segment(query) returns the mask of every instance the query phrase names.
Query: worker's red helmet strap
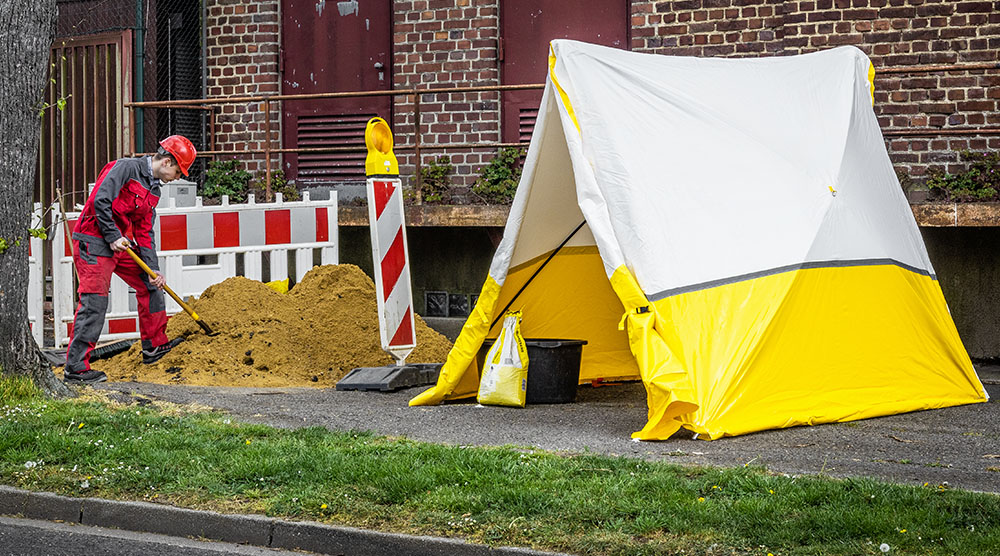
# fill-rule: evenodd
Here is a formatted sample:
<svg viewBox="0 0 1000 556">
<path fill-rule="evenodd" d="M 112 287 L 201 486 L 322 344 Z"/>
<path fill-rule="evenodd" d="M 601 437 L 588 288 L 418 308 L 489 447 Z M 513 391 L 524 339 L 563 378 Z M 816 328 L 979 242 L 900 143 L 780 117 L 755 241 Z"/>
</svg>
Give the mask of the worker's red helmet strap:
<svg viewBox="0 0 1000 556">
<path fill-rule="evenodd" d="M 196 158 L 197 152 L 191 141 L 181 135 L 173 135 L 163 139 L 159 144 L 172 155 L 177 162 L 184 176 L 188 176 L 188 171 L 190 166 Z"/>
</svg>

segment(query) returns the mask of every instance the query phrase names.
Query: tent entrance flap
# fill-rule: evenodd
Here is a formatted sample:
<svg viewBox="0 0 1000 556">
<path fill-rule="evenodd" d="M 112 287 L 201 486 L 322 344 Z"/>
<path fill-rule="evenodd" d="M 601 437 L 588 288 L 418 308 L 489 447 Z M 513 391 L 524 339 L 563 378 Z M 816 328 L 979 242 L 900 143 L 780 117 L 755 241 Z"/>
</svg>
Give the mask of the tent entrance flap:
<svg viewBox="0 0 1000 556">
<path fill-rule="evenodd" d="M 521 287 L 501 311 L 499 311 L 488 329 L 492 330 L 507 311 L 513 303 L 548 263 L 573 237 L 586 223 L 585 219 L 566 237 L 535 271 Z"/>
<path fill-rule="evenodd" d="M 596 246 L 566 246 L 553 256 L 543 256 L 512 269 L 498 296 L 497 308 L 510 304 L 519 287 L 534 275 L 531 287 L 522 290 L 510 307 L 523 313 L 521 328 L 524 338 L 555 338 L 571 340 L 587 340 L 587 344 L 583 349 L 579 382 L 584 383 L 599 379 L 610 380 L 634 380 L 639 378 L 638 366 L 631 354 L 626 333 L 618 328 L 623 310 L 622 303 L 607 277 L 602 258 Z M 546 266 L 544 272 L 536 272 L 544 262 Z"/>
</svg>

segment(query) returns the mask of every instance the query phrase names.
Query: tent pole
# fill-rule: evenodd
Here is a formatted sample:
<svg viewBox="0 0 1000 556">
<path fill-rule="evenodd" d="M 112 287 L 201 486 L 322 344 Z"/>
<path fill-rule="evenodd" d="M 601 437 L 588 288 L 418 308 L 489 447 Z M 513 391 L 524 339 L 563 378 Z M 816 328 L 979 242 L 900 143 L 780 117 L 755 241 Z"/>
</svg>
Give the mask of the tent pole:
<svg viewBox="0 0 1000 556">
<path fill-rule="evenodd" d="M 517 298 L 531 282 L 549 262 L 582 227 L 587 223 L 585 219 L 570 233 L 536 270 L 522 286 L 502 310 L 499 312 L 487 331 L 487 333 L 495 326 Z"/>
</svg>

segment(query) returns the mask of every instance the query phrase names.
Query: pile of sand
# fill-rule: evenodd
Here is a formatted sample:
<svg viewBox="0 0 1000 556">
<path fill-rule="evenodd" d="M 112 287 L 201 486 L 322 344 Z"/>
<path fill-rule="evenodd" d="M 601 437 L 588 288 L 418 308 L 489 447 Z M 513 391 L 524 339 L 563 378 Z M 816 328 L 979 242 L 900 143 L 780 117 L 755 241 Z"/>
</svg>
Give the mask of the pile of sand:
<svg viewBox="0 0 1000 556">
<path fill-rule="evenodd" d="M 390 365 L 394 361 L 380 347 L 375 286 L 370 278 L 355 265 L 328 265 L 313 268 L 286 294 L 277 292 L 260 282 L 240 277 L 230 278 L 209 288 L 192 305 L 196 313 L 218 334 L 209 338 L 186 313 L 180 313 L 169 319 L 167 333 L 170 338 L 186 336 L 186 340 L 156 363 L 144 366 L 138 341 L 128 351 L 112 358 L 93 362 L 93 368 L 104 371 L 112 381 L 136 381 L 172 384 L 260 387 L 298 386 L 331 387 L 352 368 Z M 417 346 L 407 358 L 407 363 L 443 363 L 452 345 L 445 337 L 430 328 L 416 315 Z"/>
</svg>

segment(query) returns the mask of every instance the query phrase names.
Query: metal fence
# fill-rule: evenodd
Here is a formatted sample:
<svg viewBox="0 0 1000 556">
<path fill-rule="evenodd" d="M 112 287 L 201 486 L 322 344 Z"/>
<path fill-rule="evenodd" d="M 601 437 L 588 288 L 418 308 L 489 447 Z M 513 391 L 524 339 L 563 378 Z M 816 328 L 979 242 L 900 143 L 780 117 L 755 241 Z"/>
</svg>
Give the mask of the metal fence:
<svg viewBox="0 0 1000 556">
<path fill-rule="evenodd" d="M 50 76 L 43 115 L 36 200 L 47 205 L 54 200 L 56 189 L 63 192 L 66 206 L 84 202 L 88 184 L 94 181 L 103 165 L 126 154 L 133 140 L 148 152 L 155 150 L 157 138 L 179 133 L 189 137 L 200 150 L 206 147 L 207 116 L 204 110 L 146 110 L 132 123 L 124 106 L 129 102 L 198 98 L 203 96 L 203 3 L 197 0 L 58 0 L 59 17 L 50 59 Z M 192 169 L 196 178 L 204 171 L 203 160 Z"/>
</svg>

